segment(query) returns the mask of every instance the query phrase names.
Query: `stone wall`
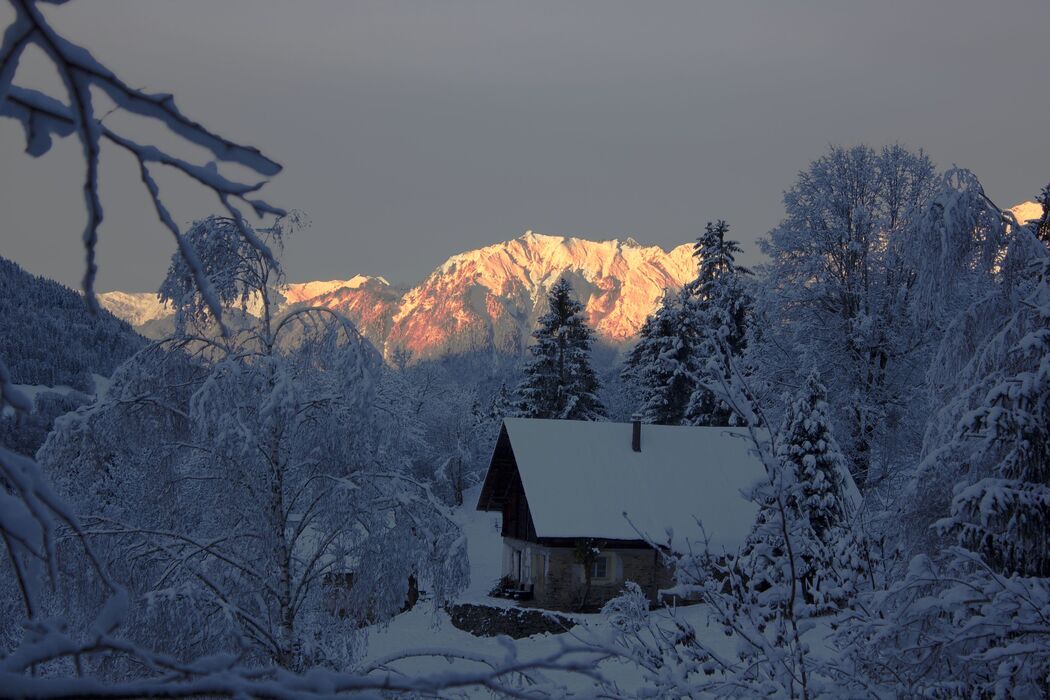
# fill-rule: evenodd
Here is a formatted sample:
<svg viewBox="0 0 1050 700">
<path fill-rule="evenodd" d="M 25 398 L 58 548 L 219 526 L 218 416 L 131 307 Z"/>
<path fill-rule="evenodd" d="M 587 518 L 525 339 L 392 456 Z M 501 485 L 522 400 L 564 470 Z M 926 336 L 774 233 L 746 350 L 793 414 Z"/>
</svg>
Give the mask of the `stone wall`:
<svg viewBox="0 0 1050 700">
<path fill-rule="evenodd" d="M 570 630 L 576 623 L 573 619 L 552 613 L 535 610 L 524 610 L 517 608 L 501 608 L 471 604 L 461 604 L 450 607 L 448 611 L 452 625 L 473 635 L 486 637 L 506 635 L 516 640 L 538 634 L 557 634 Z"/>
</svg>

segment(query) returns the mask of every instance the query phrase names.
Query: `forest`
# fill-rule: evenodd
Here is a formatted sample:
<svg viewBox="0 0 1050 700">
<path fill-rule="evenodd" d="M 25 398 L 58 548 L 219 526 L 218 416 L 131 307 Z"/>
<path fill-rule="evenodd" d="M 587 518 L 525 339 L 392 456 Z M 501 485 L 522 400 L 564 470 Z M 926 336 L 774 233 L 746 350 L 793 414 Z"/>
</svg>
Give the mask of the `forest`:
<svg viewBox="0 0 1050 700">
<path fill-rule="evenodd" d="M 386 357 L 348 319 L 324 307 L 278 308 L 285 248 L 304 235 L 302 215 L 259 200 L 258 189 L 282 168 L 259 151 L 220 136 L 178 110 L 173 97 L 136 89 L 54 29 L 36 1 L 18 2 L 0 47 L 0 114 L 25 126 L 26 158 L 47 157 L 53 139 L 74 138 L 84 150 L 87 266 L 82 296 L 0 260 L 0 406 L 0 530 L 6 560 L 0 580 L 0 695 L 15 697 L 571 697 L 855 697 L 1034 698 L 1050 693 L 1050 183 L 1031 183 L 1041 215 L 1026 222 L 988 196 L 974 171 L 937 166 L 925 152 L 902 146 L 830 146 L 785 184 L 781 222 L 759 239 L 764 262 L 745 268 L 734 231 L 718 211 L 697 227 L 695 280 L 666 291 L 636 339 L 611 368 L 593 363 L 594 334 L 567 278 L 549 287 L 531 344 L 520 358 L 477 353 L 420 361 L 401 351 Z M 369 641 L 415 604 L 426 608 L 435 626 L 472 582 L 462 514 L 484 475 L 504 417 L 623 422 L 634 413 L 646 424 L 742 428 L 767 475 L 746 494 L 758 513 L 747 541 L 733 552 L 706 545 L 701 517 L 688 549 L 650 541 L 675 574 L 666 605 L 652 607 L 635 583 L 539 656 L 504 636 L 484 652 L 405 639 L 397 654 L 368 657 Z M 97 162 L 102 148 L 120 150 L 137 166 L 146 198 L 177 246 L 157 293 L 176 312 L 172 334 L 149 342 L 97 307 L 94 286 L 97 234 L 103 219 Z M 92 106 L 92 90 L 240 170 L 228 175 L 119 132 Z M 218 207 L 186 228 L 175 223 L 152 173 L 163 166 L 214 192 Z M 17 83 L 18 57 L 27 45 L 40 46 L 63 78 L 62 100 Z M 97 390 L 96 396 L 38 394 L 35 407 L 19 384 Z"/>
</svg>

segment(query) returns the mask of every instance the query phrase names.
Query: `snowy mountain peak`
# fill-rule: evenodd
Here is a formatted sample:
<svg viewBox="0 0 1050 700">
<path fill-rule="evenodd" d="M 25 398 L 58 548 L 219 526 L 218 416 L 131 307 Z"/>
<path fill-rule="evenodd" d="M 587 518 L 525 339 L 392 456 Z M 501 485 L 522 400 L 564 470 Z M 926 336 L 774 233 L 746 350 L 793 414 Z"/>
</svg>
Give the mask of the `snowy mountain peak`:
<svg viewBox="0 0 1050 700">
<path fill-rule="evenodd" d="M 100 305 L 106 310 L 136 327 L 157 319 L 172 315 L 172 309 L 161 302 L 159 296 L 154 292 L 134 292 L 113 291 L 97 294 Z"/>
<path fill-rule="evenodd" d="M 529 230 L 517 238 L 451 256 L 420 283 L 406 290 L 391 286 L 384 278 L 359 275 L 343 280 L 290 283 L 281 289 L 285 305 L 315 304 L 345 313 L 388 357 L 395 349 L 409 350 L 416 359 L 486 349 L 518 355 L 528 345 L 536 318 L 546 310 L 546 291 L 562 276 L 570 281 L 599 340 L 615 346 L 634 337 L 667 288 L 677 288 L 695 276 L 696 268 L 689 243 L 667 251 L 657 246 L 644 246 L 633 239 L 597 241 L 543 234 Z M 172 314 L 154 295 L 111 292 L 99 296 L 102 305 L 138 326 Z"/>
<path fill-rule="evenodd" d="M 283 286 L 281 291 L 287 303 L 292 304 L 298 303 L 327 294 L 343 288 L 352 289 L 357 289 L 373 281 L 385 286 L 389 286 L 389 282 L 385 278 L 360 275 L 357 275 L 347 280 L 314 281 L 298 283 L 289 283 Z"/>
<path fill-rule="evenodd" d="M 1026 201 L 1015 205 L 1008 209 L 1015 217 L 1019 224 L 1023 225 L 1029 221 L 1041 219 L 1043 212 L 1042 205 L 1035 201 Z"/>
<path fill-rule="evenodd" d="M 171 307 L 162 303 L 156 292 L 134 292 L 113 291 L 98 294 L 98 298 L 102 307 L 136 327 L 173 315 Z M 286 305 L 293 305 L 328 294 L 340 289 L 357 289 L 371 283 L 389 287 L 389 283 L 385 278 L 357 275 L 346 280 L 315 281 L 285 284 L 278 288 Z M 248 311 L 252 311 L 251 303 Z"/>
<path fill-rule="evenodd" d="M 402 298 L 384 344 L 387 351 L 400 346 L 424 356 L 446 351 L 488 347 L 511 353 L 521 352 L 527 344 L 534 321 L 545 309 L 545 293 L 561 276 L 569 279 L 600 339 L 618 345 L 634 336 L 666 288 L 675 288 L 696 276 L 690 245 L 683 245 L 669 252 L 657 246 L 625 245 L 617 240 L 597 241 L 542 234 L 530 230 L 518 238 L 452 256 L 420 284 L 408 291 Z"/>
</svg>

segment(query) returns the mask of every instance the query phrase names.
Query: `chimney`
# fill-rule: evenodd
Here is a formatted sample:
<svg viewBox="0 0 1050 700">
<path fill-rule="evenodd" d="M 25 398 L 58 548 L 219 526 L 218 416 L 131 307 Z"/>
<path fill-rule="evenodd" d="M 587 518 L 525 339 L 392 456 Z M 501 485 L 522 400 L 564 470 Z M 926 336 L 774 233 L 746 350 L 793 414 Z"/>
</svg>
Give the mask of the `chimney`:
<svg viewBox="0 0 1050 700">
<path fill-rule="evenodd" d="M 632 450 L 635 452 L 641 452 L 641 421 L 642 417 L 640 413 L 636 413 L 631 416 L 632 432 Z"/>
</svg>

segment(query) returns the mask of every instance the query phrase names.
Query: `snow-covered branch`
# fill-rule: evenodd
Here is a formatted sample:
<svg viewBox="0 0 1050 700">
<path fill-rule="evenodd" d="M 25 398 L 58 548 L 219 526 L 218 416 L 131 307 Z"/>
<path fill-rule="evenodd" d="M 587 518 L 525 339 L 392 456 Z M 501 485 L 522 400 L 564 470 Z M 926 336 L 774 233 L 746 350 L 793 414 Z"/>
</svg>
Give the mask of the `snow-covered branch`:
<svg viewBox="0 0 1050 700">
<path fill-rule="evenodd" d="M 228 140 L 181 112 L 171 94 L 150 94 L 132 87 L 92 56 L 90 52 L 59 34 L 48 21 L 38 0 L 9 0 L 16 15 L 0 43 L 0 115 L 20 121 L 26 133 L 26 153 L 37 158 L 49 151 L 53 137 L 66 137 L 75 133 L 82 146 L 85 167 L 84 196 L 88 219 L 83 235 L 88 265 L 83 281 L 85 297 L 91 309 L 98 309 L 94 288 L 97 269 L 95 251 L 104 213 L 99 193 L 99 158 L 103 141 L 129 152 L 138 162 L 141 177 L 162 224 L 174 235 L 179 249 L 216 319 L 221 319 L 221 309 L 192 246 L 184 240 L 162 200 L 150 164 L 168 166 L 215 193 L 220 203 L 240 225 L 242 235 L 266 257 L 273 256 L 269 249 L 245 224 L 235 202 L 247 204 L 258 216 L 284 214 L 283 210 L 253 196 L 267 181 L 246 182 L 225 177 L 214 163 L 197 165 L 156 146 L 138 143 L 102 123 L 93 103 L 93 90 L 101 91 L 122 110 L 161 123 L 184 142 L 204 148 L 219 161 L 237 164 L 264 178 L 276 175 L 282 167 L 256 149 Z M 30 44 L 39 47 L 50 60 L 65 87 L 65 102 L 14 82 L 20 58 Z"/>
</svg>

